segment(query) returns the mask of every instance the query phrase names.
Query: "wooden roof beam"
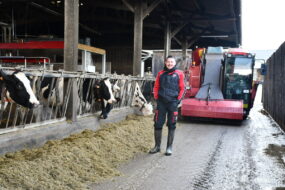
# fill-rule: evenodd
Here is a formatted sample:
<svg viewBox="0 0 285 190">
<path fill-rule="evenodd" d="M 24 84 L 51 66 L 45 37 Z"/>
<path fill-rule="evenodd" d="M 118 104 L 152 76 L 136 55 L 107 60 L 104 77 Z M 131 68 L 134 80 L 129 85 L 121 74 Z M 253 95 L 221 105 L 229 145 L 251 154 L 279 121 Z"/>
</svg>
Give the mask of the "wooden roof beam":
<svg viewBox="0 0 285 190">
<path fill-rule="evenodd" d="M 196 1 L 198 0 L 193 0 L 193 3 L 198 10 L 201 10 L 201 8 L 198 2 Z"/>
<path fill-rule="evenodd" d="M 185 22 L 183 23 L 174 30 L 171 34 L 171 38 L 172 38 L 180 31 L 190 22 Z"/>
<path fill-rule="evenodd" d="M 129 8 L 125 6 L 125 5 L 120 2 L 119 1 L 110 3 L 105 1 L 94 1 L 90 6 L 94 7 L 103 8 L 113 9 L 116 10 L 129 11 Z"/>
<path fill-rule="evenodd" d="M 196 18 L 190 17 L 192 18 L 187 18 L 175 19 L 171 19 L 171 21 L 169 22 L 173 23 L 177 23 L 188 21 L 190 20 L 192 22 L 206 22 L 210 21 L 215 22 L 221 22 L 230 21 L 234 21 L 238 20 L 234 17 L 220 18 L 209 17 L 211 18 Z"/>
<path fill-rule="evenodd" d="M 164 1 L 162 0 L 157 0 L 153 2 L 144 12 L 143 16 L 144 18 L 150 14 L 154 9 L 155 8 L 160 4 L 160 2 Z"/>
<path fill-rule="evenodd" d="M 3 26 L 8 26 L 10 25 L 4 22 L 0 22 L 0 25 Z"/>
<path fill-rule="evenodd" d="M 150 14 L 163 0 L 155 0 L 151 5 L 146 8 L 146 10 L 144 10 L 143 14 L 143 18 L 144 18 Z M 122 1 L 126 6 L 127 7 L 128 7 L 131 12 L 134 12 L 134 6 L 130 4 L 127 0 L 122 0 Z"/>
<path fill-rule="evenodd" d="M 182 43 L 178 38 L 174 36 L 173 38 L 181 47 Z"/>
<path fill-rule="evenodd" d="M 187 46 L 186 46 L 188 50 L 195 42 L 197 42 L 199 38 L 200 37 L 194 37 L 188 42 L 187 40 Z"/>
<path fill-rule="evenodd" d="M 55 11 L 54 11 L 39 4 L 33 2 L 29 3 L 35 7 L 39 8 L 49 13 L 57 16 L 64 17 L 64 15 Z M 79 26 L 83 29 L 92 33 L 99 35 L 101 35 L 101 33 L 81 23 L 79 23 Z"/>
<path fill-rule="evenodd" d="M 45 11 L 46 12 L 47 12 L 56 16 L 63 16 L 63 14 L 61 13 L 59 13 L 55 11 L 44 6 L 34 2 L 30 2 L 29 4 L 33 6 L 41 9 Z"/>
<path fill-rule="evenodd" d="M 122 0 L 122 1 L 130 11 L 134 13 L 134 7 L 126 0 Z"/>
</svg>

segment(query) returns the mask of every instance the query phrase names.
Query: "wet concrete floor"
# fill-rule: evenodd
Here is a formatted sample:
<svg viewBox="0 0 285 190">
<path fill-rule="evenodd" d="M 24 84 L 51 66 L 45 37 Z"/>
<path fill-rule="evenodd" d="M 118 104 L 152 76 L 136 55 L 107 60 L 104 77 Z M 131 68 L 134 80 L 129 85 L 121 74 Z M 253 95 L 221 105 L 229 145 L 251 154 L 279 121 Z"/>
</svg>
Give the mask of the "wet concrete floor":
<svg viewBox="0 0 285 190">
<path fill-rule="evenodd" d="M 261 102 L 261 89 L 259 87 L 254 107 L 248 118 L 240 126 L 207 122 L 200 122 L 186 121 L 180 122 L 176 132 L 172 156 L 164 156 L 167 136 L 163 136 L 162 147 L 162 152 L 153 155 L 147 154 L 138 155 L 135 159 L 122 166 L 119 170 L 125 175 L 111 179 L 99 184 L 91 184 L 89 189 L 112 190 L 199 190 L 204 190 L 208 189 L 217 190 L 285 190 L 285 134 L 279 127 L 263 110 Z"/>
</svg>

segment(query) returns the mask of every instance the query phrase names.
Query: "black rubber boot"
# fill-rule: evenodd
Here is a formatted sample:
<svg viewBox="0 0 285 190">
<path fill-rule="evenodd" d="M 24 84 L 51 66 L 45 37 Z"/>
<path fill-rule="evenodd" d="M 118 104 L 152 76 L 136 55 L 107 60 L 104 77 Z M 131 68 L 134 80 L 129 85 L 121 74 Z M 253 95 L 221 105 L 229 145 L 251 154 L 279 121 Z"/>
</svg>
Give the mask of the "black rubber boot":
<svg viewBox="0 0 285 190">
<path fill-rule="evenodd" d="M 170 156 L 172 153 L 172 147 L 175 131 L 175 129 L 169 129 L 168 132 L 168 134 L 167 147 L 165 155 L 168 156 Z"/>
<path fill-rule="evenodd" d="M 155 153 L 160 152 L 161 138 L 162 134 L 162 130 L 154 130 L 155 145 L 154 148 L 152 148 L 149 152 L 150 154 L 154 154 Z"/>
</svg>

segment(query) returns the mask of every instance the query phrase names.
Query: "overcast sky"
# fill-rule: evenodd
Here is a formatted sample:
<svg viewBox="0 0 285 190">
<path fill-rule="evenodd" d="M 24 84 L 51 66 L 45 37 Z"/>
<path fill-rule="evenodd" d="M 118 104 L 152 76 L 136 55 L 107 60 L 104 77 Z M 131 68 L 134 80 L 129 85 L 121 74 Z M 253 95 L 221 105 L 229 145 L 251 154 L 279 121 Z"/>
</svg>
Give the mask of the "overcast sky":
<svg viewBox="0 0 285 190">
<path fill-rule="evenodd" d="M 285 0 L 242 0 L 242 47 L 249 50 L 257 50 L 278 49 L 281 44 L 285 41 Z"/>
</svg>

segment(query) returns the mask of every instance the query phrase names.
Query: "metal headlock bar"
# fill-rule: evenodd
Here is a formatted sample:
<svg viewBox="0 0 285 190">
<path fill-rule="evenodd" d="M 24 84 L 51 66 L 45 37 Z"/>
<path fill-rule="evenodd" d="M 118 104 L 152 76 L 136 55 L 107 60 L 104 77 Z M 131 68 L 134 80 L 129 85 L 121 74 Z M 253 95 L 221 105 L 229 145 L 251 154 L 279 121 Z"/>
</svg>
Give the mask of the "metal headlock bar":
<svg viewBox="0 0 285 190">
<path fill-rule="evenodd" d="M 78 109 L 76 112 L 78 117 L 90 116 L 100 111 L 101 106 L 100 102 L 95 101 L 94 90 L 94 85 L 104 78 L 109 77 L 111 82 L 112 83 L 116 82 L 120 88 L 119 92 L 114 93 L 115 97 L 120 99 L 121 101 L 113 106 L 114 108 L 118 109 L 131 106 L 136 82 L 137 82 L 142 89 L 144 88 L 146 83 L 155 81 L 153 77 L 140 77 L 112 74 L 106 74 L 79 72 L 70 72 L 61 70 L 57 71 L 22 68 L 18 69 L 19 68 L 0 67 L 6 74 L 12 74 L 15 70 L 19 70 L 23 72 L 32 79 L 32 88 L 40 103 L 38 107 L 33 109 L 23 108 L 23 107 L 12 102 L 5 102 L 3 89 L 2 88 L 1 100 L 0 123 L 0 134 L 16 130 L 22 128 L 38 127 L 44 125 L 65 120 L 66 118 L 67 107 L 72 87 L 73 82 L 75 79 L 78 90 L 78 98 L 79 104 Z M 47 99 L 44 98 L 42 93 L 41 84 L 44 78 L 51 78 L 50 90 Z M 83 92 L 83 86 L 86 79 L 90 80 L 87 86 L 88 87 L 87 92 L 85 88 L 86 95 Z M 63 79 L 65 88 L 59 87 L 59 79 Z M 61 100 L 60 93 L 64 92 L 64 95 Z M 5 89 L 5 86 L 1 87 Z"/>
<path fill-rule="evenodd" d="M 18 70 L 22 71 L 28 76 L 38 76 L 43 77 L 41 76 L 48 77 L 56 77 L 73 78 L 77 77 L 80 78 L 93 78 L 102 79 L 108 77 L 112 79 L 125 79 L 141 81 L 145 80 L 149 80 L 154 81 L 154 78 L 152 77 L 140 77 L 128 75 L 124 75 L 112 74 L 107 73 L 103 75 L 104 74 L 95 73 L 79 72 L 75 72 L 60 70 L 57 71 L 40 69 L 22 68 L 17 69 L 10 67 L 0 67 L 0 69 L 4 70 L 7 74 L 11 74 L 15 71 Z"/>
</svg>

